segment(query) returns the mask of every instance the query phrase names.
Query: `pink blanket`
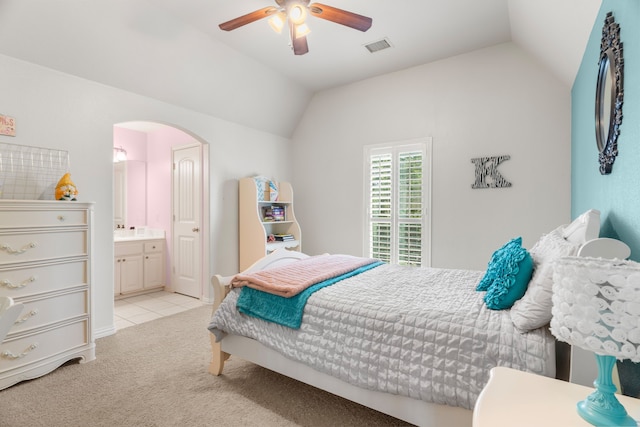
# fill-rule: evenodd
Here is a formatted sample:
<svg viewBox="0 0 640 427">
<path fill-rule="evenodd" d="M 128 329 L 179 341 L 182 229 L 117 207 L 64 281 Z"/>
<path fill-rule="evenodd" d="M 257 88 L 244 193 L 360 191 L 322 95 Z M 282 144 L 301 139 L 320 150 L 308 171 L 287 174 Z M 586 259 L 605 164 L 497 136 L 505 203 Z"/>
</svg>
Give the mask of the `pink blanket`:
<svg viewBox="0 0 640 427">
<path fill-rule="evenodd" d="M 231 286 L 236 287 L 247 286 L 262 291 L 285 297 L 293 297 L 312 285 L 346 273 L 377 261 L 373 259 L 357 257 L 346 255 L 320 255 L 311 257 L 278 267 L 257 272 L 237 275 L 232 279 Z"/>
</svg>

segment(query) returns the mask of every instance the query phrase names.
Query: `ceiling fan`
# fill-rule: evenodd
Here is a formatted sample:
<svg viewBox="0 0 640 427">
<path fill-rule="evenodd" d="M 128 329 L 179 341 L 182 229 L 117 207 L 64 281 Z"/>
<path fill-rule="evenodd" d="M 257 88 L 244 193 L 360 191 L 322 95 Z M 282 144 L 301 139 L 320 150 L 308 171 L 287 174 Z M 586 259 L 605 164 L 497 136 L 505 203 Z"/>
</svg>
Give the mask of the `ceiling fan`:
<svg viewBox="0 0 640 427">
<path fill-rule="evenodd" d="M 270 17 L 269 22 L 274 31 L 280 33 L 284 25 L 288 23 L 292 48 L 295 55 L 302 55 L 308 53 L 308 46 L 306 36 L 310 31 L 306 23 L 307 14 L 365 32 L 372 26 L 372 18 L 319 3 L 309 4 L 311 0 L 275 0 L 277 6 L 269 6 L 225 22 L 219 25 L 220 29 L 230 31 L 266 17 Z"/>
</svg>

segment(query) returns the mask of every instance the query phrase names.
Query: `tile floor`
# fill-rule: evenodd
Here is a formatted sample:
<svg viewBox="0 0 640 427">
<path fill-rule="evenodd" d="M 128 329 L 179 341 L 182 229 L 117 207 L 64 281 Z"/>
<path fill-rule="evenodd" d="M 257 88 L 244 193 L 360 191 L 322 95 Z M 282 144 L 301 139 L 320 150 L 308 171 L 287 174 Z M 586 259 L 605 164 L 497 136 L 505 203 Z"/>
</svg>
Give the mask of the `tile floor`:
<svg viewBox="0 0 640 427">
<path fill-rule="evenodd" d="M 114 304 L 114 316 L 115 326 L 117 330 L 163 317 L 168 315 L 175 314 L 193 308 L 199 307 L 203 305 L 201 301 L 195 298 L 175 293 L 162 291 L 116 300 Z"/>
</svg>

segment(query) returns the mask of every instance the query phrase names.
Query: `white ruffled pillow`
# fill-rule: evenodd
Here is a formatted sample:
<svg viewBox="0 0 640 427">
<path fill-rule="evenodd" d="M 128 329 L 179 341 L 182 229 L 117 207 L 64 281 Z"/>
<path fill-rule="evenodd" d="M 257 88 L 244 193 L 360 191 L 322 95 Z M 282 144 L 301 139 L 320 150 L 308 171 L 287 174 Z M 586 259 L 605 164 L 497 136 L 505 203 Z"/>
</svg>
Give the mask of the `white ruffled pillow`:
<svg viewBox="0 0 640 427">
<path fill-rule="evenodd" d="M 517 330 L 523 333 L 546 325 L 551 319 L 553 272 L 552 264 L 555 259 L 566 256 L 576 255 L 581 244 L 566 240 L 563 236 L 564 226 L 560 226 L 551 232 L 542 236 L 535 245 L 531 248 L 530 253 L 534 262 L 534 272 L 525 295 L 513 305 L 510 312 L 512 321 Z"/>
</svg>

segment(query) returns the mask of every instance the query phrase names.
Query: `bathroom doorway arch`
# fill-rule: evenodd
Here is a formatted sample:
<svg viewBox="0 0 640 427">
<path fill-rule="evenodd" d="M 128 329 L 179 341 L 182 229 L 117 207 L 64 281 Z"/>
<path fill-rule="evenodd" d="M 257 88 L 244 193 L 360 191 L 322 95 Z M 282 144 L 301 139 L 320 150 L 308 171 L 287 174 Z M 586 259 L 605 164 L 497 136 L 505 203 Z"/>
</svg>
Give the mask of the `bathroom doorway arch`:
<svg viewBox="0 0 640 427">
<path fill-rule="evenodd" d="M 127 160 L 144 160 L 146 164 L 145 206 L 146 212 L 146 227 L 155 230 L 164 230 L 166 238 L 165 253 L 165 268 L 166 290 L 175 291 L 175 266 L 179 265 L 183 271 L 185 263 L 191 261 L 175 251 L 173 228 L 174 224 L 173 200 L 178 194 L 179 189 L 173 189 L 173 163 L 172 154 L 175 148 L 182 146 L 197 146 L 201 148 L 201 196 L 198 201 L 201 224 L 199 228 L 200 241 L 196 248 L 198 253 L 190 252 L 189 257 L 197 257 L 195 276 L 191 290 L 180 287 L 180 292 L 202 300 L 206 298 L 206 288 L 210 274 L 208 270 L 209 244 L 209 144 L 203 139 L 180 127 L 170 124 L 146 121 L 131 121 L 114 124 L 114 154 L 122 155 L 121 150 L 125 150 Z M 127 228 L 136 224 L 126 224 Z"/>
</svg>

